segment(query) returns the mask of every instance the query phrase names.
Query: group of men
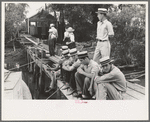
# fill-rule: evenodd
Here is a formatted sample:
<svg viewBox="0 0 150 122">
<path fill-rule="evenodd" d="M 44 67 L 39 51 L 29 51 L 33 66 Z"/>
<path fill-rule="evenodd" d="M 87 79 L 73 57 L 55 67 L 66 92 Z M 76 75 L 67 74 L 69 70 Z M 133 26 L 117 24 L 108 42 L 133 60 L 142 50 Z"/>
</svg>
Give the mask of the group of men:
<svg viewBox="0 0 150 122">
<path fill-rule="evenodd" d="M 111 23 L 111 22 L 108 21 L 106 17 L 107 13 L 107 9 L 103 8 L 99 8 L 97 14 L 97 16 L 99 20 L 97 24 L 97 45 L 94 54 L 93 59 L 90 59 L 87 51 L 79 51 L 74 47 L 69 49 L 68 46 L 62 46 L 62 50 L 63 58 L 62 67 L 63 71 L 62 71 L 64 78 L 63 80 L 66 86 L 62 89 L 68 89 L 68 95 L 72 95 L 81 99 L 89 99 L 104 100 L 108 99 L 113 100 L 123 100 L 122 93 L 126 91 L 126 80 L 124 75 L 117 67 L 112 64 L 113 60 L 110 59 L 110 52 L 111 46 L 109 41 L 114 35 L 113 27 Z"/>
</svg>

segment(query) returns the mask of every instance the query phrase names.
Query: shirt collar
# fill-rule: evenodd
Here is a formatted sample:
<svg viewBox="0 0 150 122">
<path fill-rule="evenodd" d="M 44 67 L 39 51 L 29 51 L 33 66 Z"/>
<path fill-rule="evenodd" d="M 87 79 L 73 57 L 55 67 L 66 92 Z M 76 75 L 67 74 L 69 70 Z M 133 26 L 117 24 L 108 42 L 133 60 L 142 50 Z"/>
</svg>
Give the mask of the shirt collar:
<svg viewBox="0 0 150 122">
<path fill-rule="evenodd" d="M 107 19 L 103 20 L 105 21 L 98 21 L 103 24 L 103 23 L 107 22 Z"/>
</svg>

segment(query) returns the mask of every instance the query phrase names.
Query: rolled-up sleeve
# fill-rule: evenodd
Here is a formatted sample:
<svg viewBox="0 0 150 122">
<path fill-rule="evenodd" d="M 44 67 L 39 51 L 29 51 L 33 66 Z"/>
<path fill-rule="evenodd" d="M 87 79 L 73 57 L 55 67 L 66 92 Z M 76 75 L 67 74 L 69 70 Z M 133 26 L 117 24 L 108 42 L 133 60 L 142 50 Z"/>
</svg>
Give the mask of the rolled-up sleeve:
<svg viewBox="0 0 150 122">
<path fill-rule="evenodd" d="M 109 21 L 107 24 L 108 31 L 108 35 L 114 35 L 113 27 L 111 23 Z"/>
</svg>

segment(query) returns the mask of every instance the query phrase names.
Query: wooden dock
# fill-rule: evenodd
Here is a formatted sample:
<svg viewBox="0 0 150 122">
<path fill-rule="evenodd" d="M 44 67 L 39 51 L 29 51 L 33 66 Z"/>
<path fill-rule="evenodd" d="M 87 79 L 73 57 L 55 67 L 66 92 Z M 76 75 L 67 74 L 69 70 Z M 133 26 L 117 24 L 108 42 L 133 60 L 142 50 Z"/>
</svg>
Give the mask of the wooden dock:
<svg viewBox="0 0 150 122">
<path fill-rule="evenodd" d="M 27 57 L 29 58 L 29 62 L 35 61 L 34 62 L 33 66 L 29 66 L 31 67 L 35 67 L 35 65 L 39 67 L 40 69 L 40 76 L 39 80 L 42 76 L 42 73 L 46 74 L 52 81 L 53 78 L 55 73 L 54 71 L 50 71 L 49 68 L 48 62 L 51 61 L 55 64 L 57 64 L 60 60 L 60 56 L 49 56 L 48 45 L 41 43 L 39 46 L 39 42 L 36 41 L 39 40 L 35 38 L 30 35 L 22 35 L 21 37 L 22 39 L 20 40 L 22 45 L 24 45 L 27 52 Z M 145 87 L 139 85 L 135 83 L 127 82 L 127 92 L 125 93 L 123 93 L 124 100 L 144 100 L 145 98 Z M 57 87 L 61 89 L 59 90 L 65 95 L 68 100 L 76 100 L 79 98 L 74 97 L 71 95 L 67 96 L 68 92 L 67 90 L 62 90 L 63 88 L 62 86 L 64 85 L 62 81 L 58 80 L 57 81 Z M 37 92 L 41 92 L 41 85 L 43 81 L 41 80 L 38 81 L 39 87 L 37 84 Z M 41 53 L 41 57 L 38 57 L 37 51 L 43 52 Z M 31 70 L 36 70 L 33 68 L 31 68 Z M 56 79 L 58 78 L 55 75 Z M 40 90 L 38 91 L 38 87 Z"/>
</svg>

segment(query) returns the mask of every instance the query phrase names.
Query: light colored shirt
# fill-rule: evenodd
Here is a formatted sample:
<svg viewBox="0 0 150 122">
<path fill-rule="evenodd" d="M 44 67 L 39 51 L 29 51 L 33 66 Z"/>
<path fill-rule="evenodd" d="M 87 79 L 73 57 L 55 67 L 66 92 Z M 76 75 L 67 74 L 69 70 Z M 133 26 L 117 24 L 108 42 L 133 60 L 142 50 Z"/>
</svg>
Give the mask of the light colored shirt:
<svg viewBox="0 0 150 122">
<path fill-rule="evenodd" d="M 112 65 L 112 68 L 110 72 L 101 76 L 96 76 L 94 80 L 97 82 L 95 83 L 112 83 L 112 85 L 116 88 L 121 91 L 126 91 L 126 83 L 127 85 L 126 81 L 127 82 L 124 75 L 120 70 L 120 68 L 119 70 L 116 66 Z"/>
<path fill-rule="evenodd" d="M 73 32 L 72 33 L 66 32 L 64 33 L 64 37 L 66 37 L 70 38 L 71 42 L 75 42 L 75 38 Z"/>
<path fill-rule="evenodd" d="M 51 27 L 51 29 L 53 30 L 53 34 L 57 37 L 55 38 L 58 38 L 58 32 L 56 28 L 55 27 Z"/>
<path fill-rule="evenodd" d="M 79 67 L 81 64 L 81 62 L 78 58 L 78 60 L 74 62 L 72 66 L 75 68 Z"/>
<path fill-rule="evenodd" d="M 114 35 L 113 27 L 111 23 L 112 22 L 110 22 L 106 19 L 107 20 L 102 21 L 104 22 L 98 21 L 97 26 L 97 37 L 95 38 L 102 40 L 108 40 L 109 38 L 108 39 L 109 35 Z"/>
<path fill-rule="evenodd" d="M 91 67 L 91 69 L 90 73 L 94 73 L 99 72 L 100 68 L 100 67 L 97 62 L 93 61 L 95 60 L 90 60 L 90 62 L 88 66 L 89 70 Z"/>
<path fill-rule="evenodd" d="M 100 70 L 100 65 L 99 67 L 98 63 L 91 59 L 89 63 L 89 65 L 87 65 L 81 64 L 80 67 L 82 69 L 87 73 L 98 73 Z"/>
</svg>

